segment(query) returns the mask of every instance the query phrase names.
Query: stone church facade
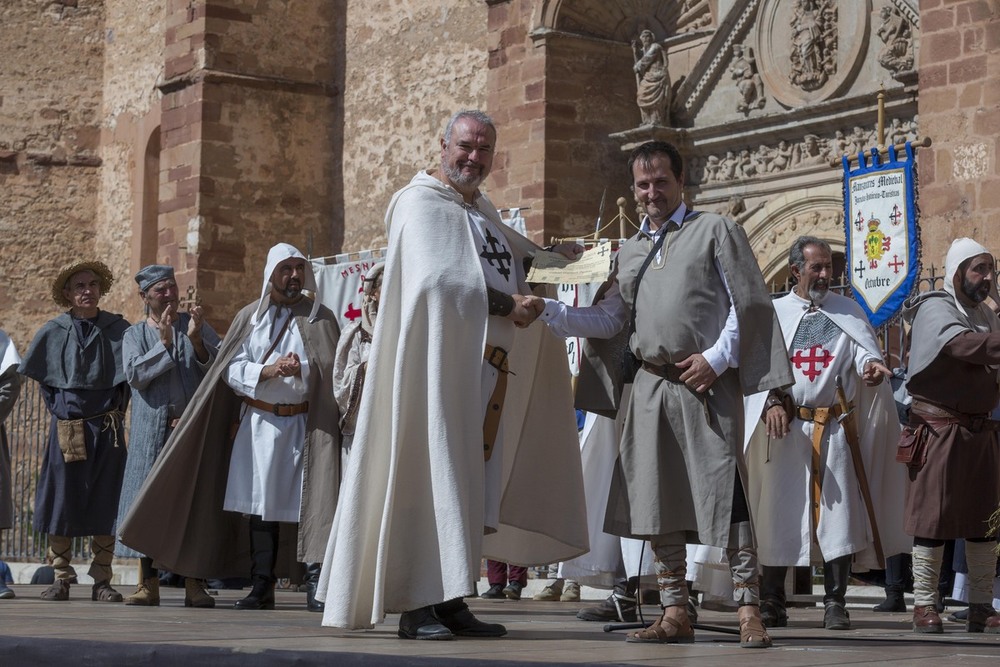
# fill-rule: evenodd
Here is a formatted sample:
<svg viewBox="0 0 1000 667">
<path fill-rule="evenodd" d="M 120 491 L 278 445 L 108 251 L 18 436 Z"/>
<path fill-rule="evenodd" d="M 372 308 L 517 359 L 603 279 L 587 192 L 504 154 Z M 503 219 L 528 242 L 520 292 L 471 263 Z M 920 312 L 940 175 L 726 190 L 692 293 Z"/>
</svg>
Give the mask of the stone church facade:
<svg viewBox="0 0 1000 667">
<path fill-rule="evenodd" d="M 386 240 L 381 219 L 391 194 L 421 168 L 436 164 L 443 121 L 458 108 L 483 108 L 498 121 L 499 151 L 486 188 L 499 207 L 524 207 L 529 233 L 538 241 L 592 233 L 599 212 L 605 222 L 615 215 L 619 196 L 634 221 L 624 150 L 651 137 L 679 144 L 687 157 L 686 198 L 697 207 L 730 213 L 743 223 L 767 280 L 782 282 L 788 242 L 799 233 L 815 233 L 843 250 L 841 173 L 838 156 L 876 144 L 877 94 L 884 89 L 886 144 L 928 137 L 934 144 L 917 152 L 925 264 L 938 264 L 951 238 L 965 234 L 995 245 L 1000 207 L 1000 51 L 1000 1 L 991 0 L 392 0 L 21 0 L 0 7 L 0 325 L 24 348 L 39 325 L 58 311 L 45 295 L 57 268 L 77 258 L 102 258 L 120 278 L 103 305 L 134 320 L 142 316 L 131 274 L 153 261 L 174 264 L 183 293 L 190 287 L 222 330 L 239 307 L 257 297 L 267 248 L 281 239 L 319 256 L 379 246 Z M 636 95 L 650 66 L 671 83 L 640 112 Z"/>
</svg>

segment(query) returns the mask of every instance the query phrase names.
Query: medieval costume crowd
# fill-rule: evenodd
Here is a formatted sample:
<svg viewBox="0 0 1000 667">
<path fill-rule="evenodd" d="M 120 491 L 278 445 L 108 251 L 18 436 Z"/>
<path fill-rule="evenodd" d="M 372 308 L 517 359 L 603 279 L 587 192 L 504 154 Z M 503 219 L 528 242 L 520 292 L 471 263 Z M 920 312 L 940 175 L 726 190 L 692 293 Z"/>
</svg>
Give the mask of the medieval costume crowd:
<svg viewBox="0 0 1000 667">
<path fill-rule="evenodd" d="M 6 335 L 0 337 L 0 418 L 8 415 L 24 375 L 38 382 L 52 420 L 35 502 L 34 529 L 47 536 L 54 581 L 41 598 L 65 602 L 79 579 L 71 563 L 71 538 L 92 535 L 91 599 L 145 606 L 160 605 L 159 569 L 184 576 L 186 607 L 213 607 L 203 580 L 250 576 L 251 588 L 236 609 L 274 609 L 277 577 L 302 578 L 308 610 L 321 612 L 323 626 L 365 629 L 399 613 L 398 635 L 409 640 L 504 636 L 506 627 L 477 619 L 464 599 L 475 595 L 484 556 L 490 560 L 490 597 L 520 598 L 527 566 L 559 563 L 559 577 L 538 599 L 579 599 L 579 581 L 600 581 L 615 592 L 581 619 L 634 621 L 637 604 L 656 601 L 663 610 L 653 624 L 627 634 L 629 643 L 690 643 L 695 637 L 694 587 L 737 612 L 741 647 L 768 648 L 771 630 L 788 624 L 787 568 L 823 564 L 825 629 L 851 628 L 846 596 L 852 571 L 891 569 L 912 553 L 915 632 L 943 632 L 938 580 L 945 540 L 964 539 L 969 582 L 967 631 L 1000 633 L 993 591 L 997 560 L 989 519 L 1000 503 L 999 387 L 1000 327 L 994 258 L 978 241 L 959 238 L 948 251 L 944 286 L 907 300 L 903 314 L 912 342 L 904 386 L 912 400 L 902 424 L 878 336 L 855 301 L 832 291 L 832 249 L 826 240 L 804 235 L 788 249 L 795 290 L 772 301 L 742 227 L 726 217 L 690 208 L 683 200 L 684 159 L 668 142 L 649 142 L 634 149 L 627 164 L 635 198 L 645 213 L 640 231 L 621 246 L 609 278 L 592 305 L 570 308 L 526 280 L 538 246 L 507 227 L 479 187 L 490 172 L 497 141 L 496 126 L 482 111 L 462 111 L 451 117 L 440 140 L 441 166 L 420 172 L 394 196 L 385 215 L 389 254 L 365 278 L 363 315 L 343 331 L 321 298 L 311 262 L 296 247 L 278 242 L 265 258 L 259 297 L 239 310 L 221 340 L 196 305 L 182 312 L 172 266 L 146 265 L 134 277 L 147 317 L 134 325 L 98 306 L 115 279 L 101 261 L 77 262 L 53 277 L 51 298 L 65 311 L 40 328 L 22 360 Z M 125 598 L 111 586 L 113 556 L 140 559 L 139 585 Z M 564 338 L 587 340 L 576 389 L 566 367 Z M 4 481 L 0 525 L 10 526 L 9 481 Z M 584 248 L 566 242 L 548 250 L 576 259 Z M 724 573 L 712 587 L 697 585 L 711 571 Z"/>
</svg>

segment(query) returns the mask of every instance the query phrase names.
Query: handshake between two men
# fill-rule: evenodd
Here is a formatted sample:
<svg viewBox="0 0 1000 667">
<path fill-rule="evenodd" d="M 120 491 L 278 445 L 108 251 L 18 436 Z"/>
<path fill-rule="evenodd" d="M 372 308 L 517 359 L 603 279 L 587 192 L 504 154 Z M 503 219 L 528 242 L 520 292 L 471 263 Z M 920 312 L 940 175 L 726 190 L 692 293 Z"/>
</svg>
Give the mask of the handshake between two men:
<svg viewBox="0 0 1000 667">
<path fill-rule="evenodd" d="M 540 316 L 545 308 L 545 302 L 543 298 L 532 295 L 513 294 L 513 307 L 506 317 L 512 320 L 517 327 L 524 328 L 528 326 Z M 574 242 L 564 242 L 547 249 L 560 254 L 571 260 L 578 259 L 585 251 L 584 246 Z"/>
</svg>

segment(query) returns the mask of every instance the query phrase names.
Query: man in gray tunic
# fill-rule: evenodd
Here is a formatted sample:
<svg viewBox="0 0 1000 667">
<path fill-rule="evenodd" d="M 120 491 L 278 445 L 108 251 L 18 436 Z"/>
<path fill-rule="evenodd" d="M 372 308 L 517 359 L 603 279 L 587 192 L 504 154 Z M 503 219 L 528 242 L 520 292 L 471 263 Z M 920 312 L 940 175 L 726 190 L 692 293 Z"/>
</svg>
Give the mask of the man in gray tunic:
<svg viewBox="0 0 1000 667">
<path fill-rule="evenodd" d="M 129 452 L 118 510 L 118 523 L 124 519 L 164 445 L 217 353 L 220 340 L 215 331 L 203 320 L 201 306 L 195 306 L 187 313 L 178 313 L 178 290 L 172 266 L 150 264 L 134 276 L 148 315 L 145 320 L 132 326 L 125 332 L 123 344 L 125 374 L 132 391 Z M 140 559 L 140 579 L 135 593 L 124 600 L 127 605 L 159 606 L 159 574 L 152 559 L 120 543 L 116 547 L 116 556 Z M 206 593 L 197 579 L 187 578 L 185 584 L 185 607 L 214 607 L 214 599 Z"/>
<path fill-rule="evenodd" d="M 93 578 L 92 601 L 120 602 L 123 596 L 111 587 L 115 521 L 126 458 L 123 418 L 130 397 L 122 362 L 122 338 L 129 324 L 122 316 L 98 309 L 100 298 L 113 284 L 113 275 L 104 263 L 92 261 L 76 263 L 63 269 L 52 283 L 52 300 L 69 310 L 46 323 L 36 334 L 20 368 L 20 373 L 38 381 L 52 422 L 37 487 L 33 528 L 48 535 L 49 557 L 56 577 L 52 585 L 40 594 L 43 600 L 68 601 L 71 580 L 77 576 L 70 563 L 72 537 L 90 536 L 94 558 L 88 574 Z"/>
<path fill-rule="evenodd" d="M 628 322 L 629 346 L 641 366 L 635 375 L 605 519 L 606 533 L 649 540 L 656 556 L 655 566 L 664 613 L 650 628 L 628 635 L 631 642 L 686 643 L 695 640 L 687 609 L 685 543 L 695 542 L 726 549 L 733 575 L 735 599 L 739 606 L 741 647 L 766 648 L 771 642 L 760 619 L 757 558 L 745 492 L 745 466 L 741 451 L 744 428 L 742 396 L 793 383 L 778 322 L 743 229 L 723 216 L 689 210 L 681 199 L 684 177 L 682 157 L 673 145 L 663 142 L 648 142 L 632 151 L 628 166 L 636 199 L 646 209 L 640 232 L 621 247 L 613 275 L 595 306 L 575 309 L 547 299 L 541 316 L 557 334 L 612 339 Z M 596 367 L 582 370 L 577 404 L 594 390 L 590 378 L 598 377 L 616 407 L 620 391 L 620 355 L 607 354 L 601 362 L 596 347 L 584 362 Z"/>
</svg>

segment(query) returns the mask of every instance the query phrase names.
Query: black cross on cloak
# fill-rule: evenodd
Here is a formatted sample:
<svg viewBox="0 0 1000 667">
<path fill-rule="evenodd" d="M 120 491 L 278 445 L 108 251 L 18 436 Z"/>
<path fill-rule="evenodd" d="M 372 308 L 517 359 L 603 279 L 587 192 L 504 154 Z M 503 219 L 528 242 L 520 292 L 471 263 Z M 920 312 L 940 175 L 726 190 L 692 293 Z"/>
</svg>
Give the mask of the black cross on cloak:
<svg viewBox="0 0 1000 667">
<path fill-rule="evenodd" d="M 497 270 L 497 271 L 505 280 L 509 280 L 512 255 L 504 247 L 497 238 L 493 236 L 487 227 L 484 231 L 487 244 L 483 244 L 480 258 L 487 260 L 488 264 Z M 489 250 L 486 248 L 489 243 Z M 493 265 L 496 260 L 496 266 Z"/>
</svg>

